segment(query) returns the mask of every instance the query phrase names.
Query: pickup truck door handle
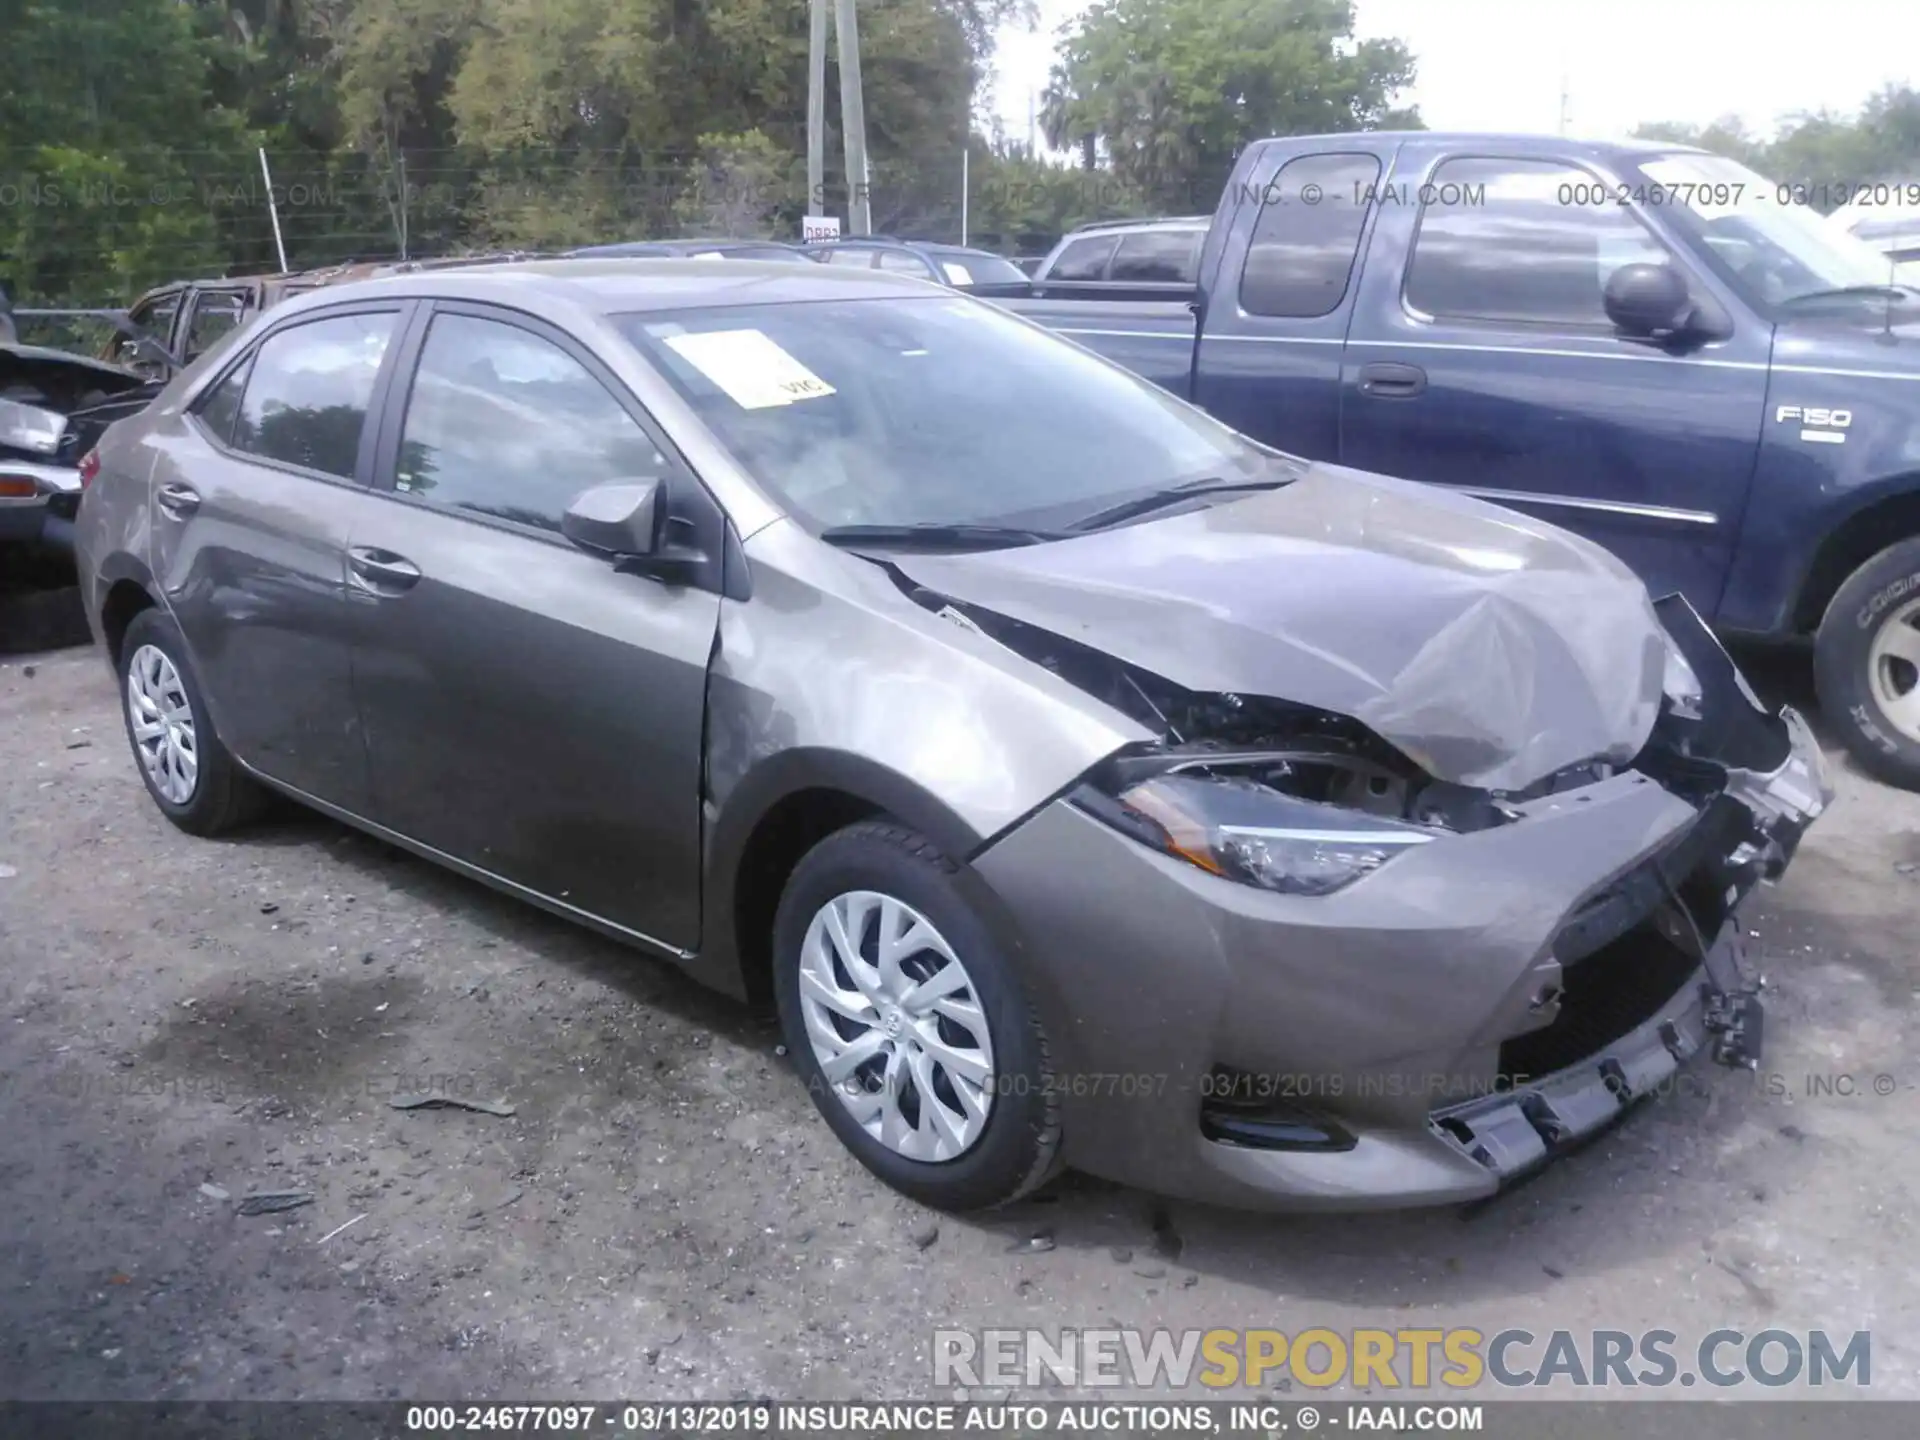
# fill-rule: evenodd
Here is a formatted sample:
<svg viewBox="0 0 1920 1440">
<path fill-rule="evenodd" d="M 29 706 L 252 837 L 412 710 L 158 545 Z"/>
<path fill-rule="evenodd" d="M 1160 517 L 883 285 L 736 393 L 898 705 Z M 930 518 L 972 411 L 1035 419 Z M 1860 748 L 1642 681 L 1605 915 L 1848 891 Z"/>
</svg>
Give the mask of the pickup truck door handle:
<svg viewBox="0 0 1920 1440">
<path fill-rule="evenodd" d="M 1365 365 L 1359 370 L 1360 389 L 1363 394 L 1380 398 L 1409 398 L 1425 392 L 1427 379 L 1425 371 L 1419 367 L 1402 363 L 1380 362 Z"/>
<path fill-rule="evenodd" d="M 349 572 L 359 588 L 377 594 L 393 594 L 411 589 L 420 579 L 422 572 L 412 562 L 391 552 L 369 547 L 353 547 L 348 552 Z"/>
<path fill-rule="evenodd" d="M 184 519 L 192 515 L 201 505 L 201 496 L 189 486 L 174 481 L 161 486 L 156 497 L 156 502 L 161 509 L 175 518 Z"/>
</svg>

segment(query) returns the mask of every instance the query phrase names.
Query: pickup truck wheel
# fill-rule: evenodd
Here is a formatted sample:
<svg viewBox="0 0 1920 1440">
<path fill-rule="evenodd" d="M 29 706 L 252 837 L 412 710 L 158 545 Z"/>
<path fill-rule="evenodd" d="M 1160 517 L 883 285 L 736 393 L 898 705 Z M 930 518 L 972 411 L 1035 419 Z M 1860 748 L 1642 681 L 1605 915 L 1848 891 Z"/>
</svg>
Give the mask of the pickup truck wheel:
<svg viewBox="0 0 1920 1440">
<path fill-rule="evenodd" d="M 1891 546 L 1862 565 L 1843 583 L 1830 604 L 1815 637 L 1815 679 L 1823 711 L 1862 768 L 1891 784 L 1920 790 L 1920 541 L 1919 537 Z"/>
</svg>

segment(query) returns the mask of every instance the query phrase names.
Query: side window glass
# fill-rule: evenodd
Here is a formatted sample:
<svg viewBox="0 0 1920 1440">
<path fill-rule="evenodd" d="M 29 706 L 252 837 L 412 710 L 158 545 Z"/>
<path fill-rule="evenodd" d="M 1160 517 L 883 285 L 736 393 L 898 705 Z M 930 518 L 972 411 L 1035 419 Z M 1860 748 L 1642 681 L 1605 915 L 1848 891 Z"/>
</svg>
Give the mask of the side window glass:
<svg viewBox="0 0 1920 1440">
<path fill-rule="evenodd" d="M 188 325 L 183 358 L 187 363 L 191 363 L 239 325 L 242 318 L 242 304 L 240 295 L 230 293 L 208 293 L 197 297 Z"/>
<path fill-rule="evenodd" d="M 395 489 L 443 505 L 558 532 L 564 511 L 580 493 L 597 485 L 666 476 L 670 464 L 638 423 L 585 367 L 553 344 L 514 325 L 463 315 L 441 314 L 432 321 L 416 370 L 403 428 Z"/>
<path fill-rule="evenodd" d="M 379 370 L 396 318 L 391 312 L 327 317 L 272 334 L 255 353 L 231 440 L 235 448 L 264 458 L 351 479 L 355 474 L 361 434 Z"/>
<path fill-rule="evenodd" d="M 1192 283 L 1195 279 L 1203 234 L 1192 231 L 1162 231 L 1131 234 L 1121 239 L 1114 257 L 1110 278 L 1115 281 L 1173 284 Z"/>
<path fill-rule="evenodd" d="M 1405 301 L 1417 311 L 1439 317 L 1611 330 L 1601 299 L 1608 276 L 1625 263 L 1666 263 L 1671 257 L 1630 211 L 1610 201 L 1597 204 L 1565 203 L 1568 195 L 1583 197 L 1600 188 L 1584 170 L 1554 162 L 1465 158 L 1446 161 L 1434 171 L 1408 268 Z"/>
<path fill-rule="evenodd" d="M 252 362 L 249 358 L 230 373 L 201 400 L 197 412 L 201 424 L 222 444 L 231 444 Z"/>
<path fill-rule="evenodd" d="M 1108 258 L 1113 252 L 1117 242 L 1114 236 L 1092 236 L 1070 242 L 1061 253 L 1046 278 L 1050 280 L 1069 281 L 1097 281 L 1104 277 Z"/>
<path fill-rule="evenodd" d="M 1381 167 L 1371 155 L 1335 154 L 1298 157 L 1283 166 L 1266 188 L 1241 278 L 1240 305 L 1252 315 L 1309 319 L 1330 314 L 1341 305 L 1349 287 L 1363 229 Z"/>
<path fill-rule="evenodd" d="M 180 301 L 177 293 L 148 303 L 129 312 L 129 319 L 165 347 L 170 348 L 172 343 L 172 330 Z M 150 347 L 144 348 L 132 338 L 119 335 L 103 358 L 153 378 L 161 378 L 166 368 Z"/>
<path fill-rule="evenodd" d="M 925 262 L 907 251 L 878 251 L 878 268 L 884 271 L 906 274 L 923 279 L 932 278 L 932 272 Z"/>
</svg>

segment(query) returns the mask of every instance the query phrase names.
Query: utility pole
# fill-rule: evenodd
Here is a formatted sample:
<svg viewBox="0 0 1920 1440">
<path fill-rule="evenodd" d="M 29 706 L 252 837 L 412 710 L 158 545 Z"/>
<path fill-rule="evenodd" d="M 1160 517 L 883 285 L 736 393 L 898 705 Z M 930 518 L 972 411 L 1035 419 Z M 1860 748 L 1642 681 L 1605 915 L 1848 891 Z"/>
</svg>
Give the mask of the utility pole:
<svg viewBox="0 0 1920 1440">
<path fill-rule="evenodd" d="M 872 233 L 864 106 L 855 0 L 836 0 L 836 23 L 840 69 L 842 115 L 847 177 L 850 193 L 849 216 L 851 234 L 867 235 Z"/>
<path fill-rule="evenodd" d="M 826 100 L 825 87 L 826 55 L 829 21 L 829 0 L 810 0 L 810 35 L 807 125 L 807 195 L 805 209 L 807 215 L 825 214 L 824 177 Z"/>
</svg>

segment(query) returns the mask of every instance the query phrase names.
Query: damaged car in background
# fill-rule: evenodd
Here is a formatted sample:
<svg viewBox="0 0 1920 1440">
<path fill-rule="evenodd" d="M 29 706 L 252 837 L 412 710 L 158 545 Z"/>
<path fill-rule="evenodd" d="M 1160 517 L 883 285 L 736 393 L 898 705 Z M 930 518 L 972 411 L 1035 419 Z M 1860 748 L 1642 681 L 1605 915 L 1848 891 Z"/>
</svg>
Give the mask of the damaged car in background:
<svg viewBox="0 0 1920 1440">
<path fill-rule="evenodd" d="M 127 367 L 52 348 L 21 343 L 16 325 L 53 317 L 77 317 L 106 323 L 128 348 L 154 354 L 158 346 L 117 311 L 22 311 L 0 314 L 0 581 L 35 577 L 40 570 L 68 571 L 71 552 L 71 529 L 83 483 L 80 461 L 113 421 L 140 410 L 161 387 L 149 377 Z"/>
<path fill-rule="evenodd" d="M 676 963 L 707 984 L 778 1009 L 792 1060 L 827 1125 L 876 1176 L 928 1204 L 961 1210 L 1008 1202 L 1067 1165 L 1159 1192 L 1252 1207 L 1391 1207 L 1488 1196 L 1619 1120 L 1695 1056 L 1753 1065 L 1765 1027 L 1739 910 L 1756 886 L 1779 877 L 1831 794 L 1819 750 L 1797 714 L 1766 709 L 1684 599 L 1660 599 L 1593 543 L 1486 502 L 1271 451 L 1075 345 L 981 302 L 875 272 L 740 262 L 567 262 L 390 276 L 288 301 L 106 438 L 77 532 L 87 610 L 124 694 L 128 737 L 155 805 L 192 834 L 232 828 L 272 790 Z"/>
</svg>

